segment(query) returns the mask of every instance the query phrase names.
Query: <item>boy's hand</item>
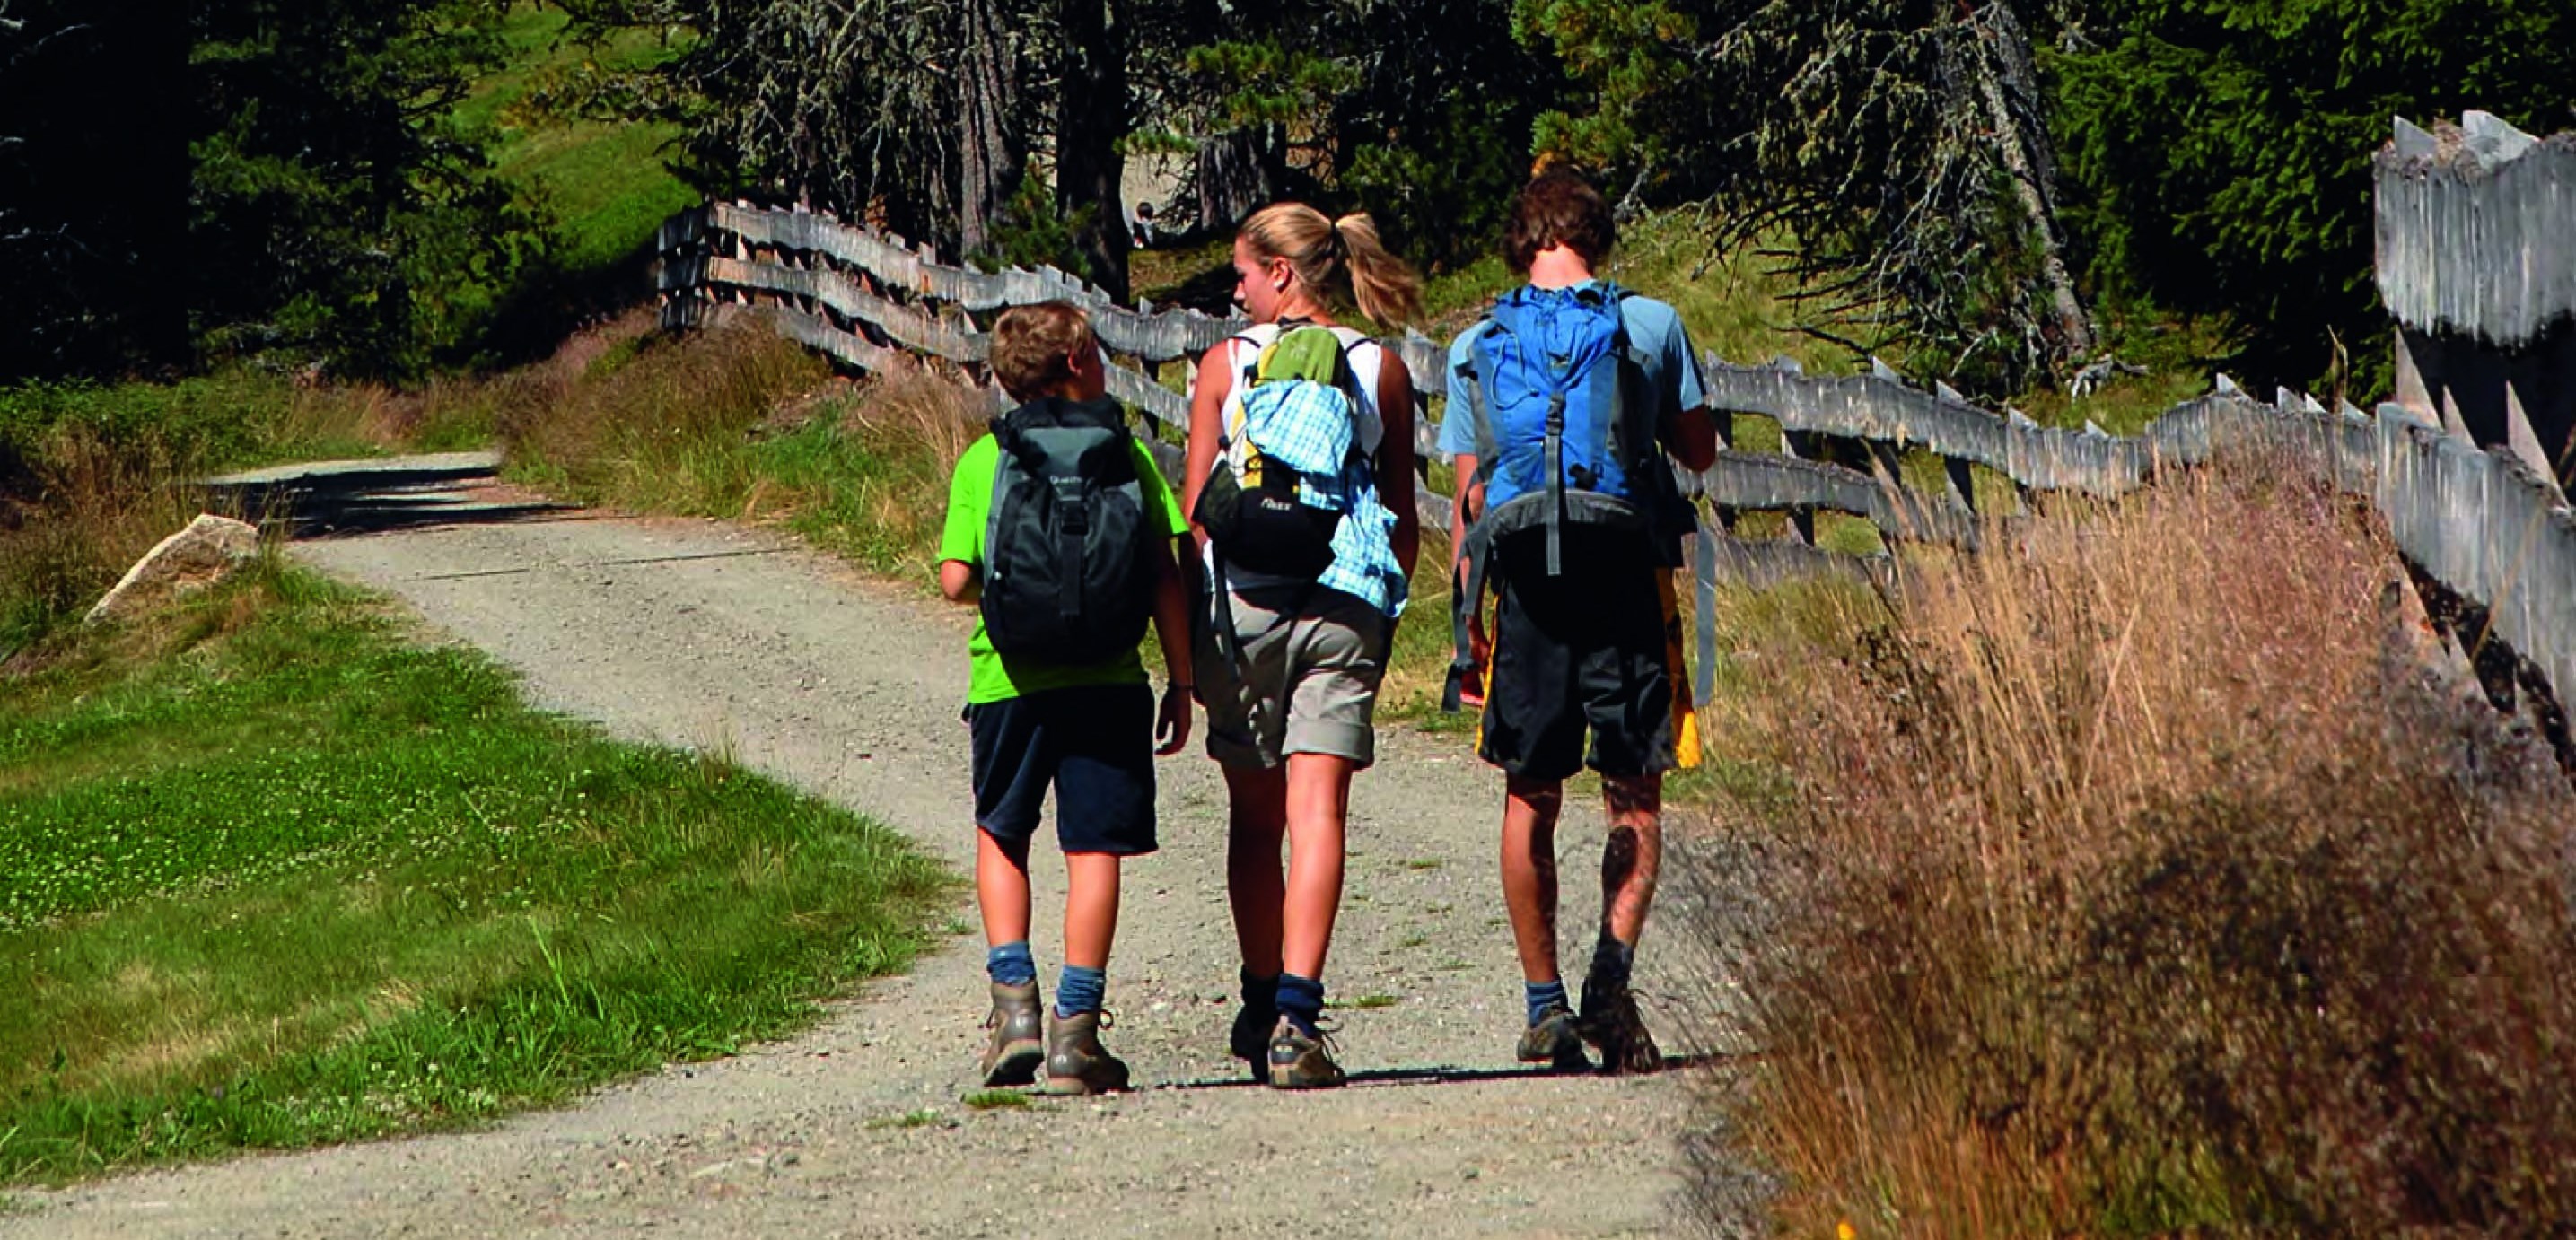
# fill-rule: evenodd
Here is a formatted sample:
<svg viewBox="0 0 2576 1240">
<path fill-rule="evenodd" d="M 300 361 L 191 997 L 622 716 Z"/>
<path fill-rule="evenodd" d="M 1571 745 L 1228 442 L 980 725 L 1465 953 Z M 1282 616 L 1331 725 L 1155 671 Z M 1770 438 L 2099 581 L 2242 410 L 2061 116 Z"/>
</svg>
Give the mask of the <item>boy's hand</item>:
<svg viewBox="0 0 2576 1240">
<path fill-rule="evenodd" d="M 1156 731 L 1157 747 L 1155 752 L 1158 757 L 1167 757 L 1178 753 L 1187 744 L 1192 726 L 1192 686 L 1174 683 L 1167 685 L 1162 698 Z"/>
</svg>

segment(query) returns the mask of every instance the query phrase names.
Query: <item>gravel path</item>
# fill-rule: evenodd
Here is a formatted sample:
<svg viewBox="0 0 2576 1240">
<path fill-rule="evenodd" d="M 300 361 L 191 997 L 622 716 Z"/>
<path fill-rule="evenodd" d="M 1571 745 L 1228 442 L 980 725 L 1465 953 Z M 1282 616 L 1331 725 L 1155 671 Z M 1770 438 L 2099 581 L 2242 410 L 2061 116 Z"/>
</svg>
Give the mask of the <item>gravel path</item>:
<svg viewBox="0 0 2576 1240">
<path fill-rule="evenodd" d="M 805 1035 L 722 1061 L 668 1070 L 481 1131 L 241 1159 L 20 1196 L 24 1210 L 0 1215 L 0 1237 L 621 1234 L 828 1236 L 999 1235 L 1629 1235 L 1667 1230 L 1684 1102 L 1674 1079 L 1541 1078 L 1510 1061 L 1519 997 L 1493 862 L 1500 783 L 1453 739 L 1394 734 L 1355 790 L 1348 893 L 1327 978 L 1336 997 L 1391 996 L 1391 1005 L 1339 1012 L 1352 1089 L 1291 1096 L 1246 1086 L 1224 1051 L 1236 973 L 1222 883 L 1223 791 L 1214 765 L 1194 753 L 1162 765 L 1165 851 L 1131 866 L 1109 1000 L 1122 1022 L 1108 1040 L 1147 1088 L 1126 1096 L 978 1112 L 965 1108 L 984 1008 L 980 937 L 963 934 L 926 955 L 914 974 L 869 984 Z M 745 764 L 888 822 L 962 869 L 972 844 L 963 728 L 965 613 L 856 575 L 771 536 L 714 523 L 578 518 L 418 529 L 297 545 L 307 563 L 403 599 L 433 627 L 519 668 L 534 700 L 641 740 L 728 747 Z M 1602 832 L 1596 809 L 1570 813 L 1564 832 L 1569 966 L 1578 968 L 1598 899 L 1587 887 Z M 1036 951 L 1052 982 L 1062 864 L 1040 852 Z M 1649 943 L 1638 985 L 1657 992 L 1659 954 Z"/>
</svg>

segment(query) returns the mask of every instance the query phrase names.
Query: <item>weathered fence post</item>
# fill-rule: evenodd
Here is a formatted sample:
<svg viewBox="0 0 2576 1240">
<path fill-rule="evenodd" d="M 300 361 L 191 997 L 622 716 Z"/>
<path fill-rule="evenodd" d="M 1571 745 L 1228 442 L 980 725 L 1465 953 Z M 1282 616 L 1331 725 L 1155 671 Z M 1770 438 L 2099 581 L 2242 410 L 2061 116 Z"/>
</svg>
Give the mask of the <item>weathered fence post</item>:
<svg viewBox="0 0 2576 1240">
<path fill-rule="evenodd" d="M 2391 142 L 2374 159 L 2376 266 L 2379 290 L 2395 318 L 2396 401 L 2410 412 L 2482 447 L 2505 450 L 2563 491 L 2576 475 L 2576 133 L 2536 139 L 2491 114 L 2469 110 L 2458 126 L 2438 125 L 2431 132 L 2397 118 Z"/>
</svg>

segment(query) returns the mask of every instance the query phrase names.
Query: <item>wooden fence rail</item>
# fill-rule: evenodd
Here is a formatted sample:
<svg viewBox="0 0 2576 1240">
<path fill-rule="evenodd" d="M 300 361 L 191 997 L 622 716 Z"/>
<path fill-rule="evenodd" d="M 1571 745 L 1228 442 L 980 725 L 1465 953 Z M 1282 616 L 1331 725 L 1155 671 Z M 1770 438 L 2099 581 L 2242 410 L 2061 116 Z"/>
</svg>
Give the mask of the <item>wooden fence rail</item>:
<svg viewBox="0 0 2576 1240">
<path fill-rule="evenodd" d="M 1763 584 L 1826 571 L 1885 578 L 1895 561 L 1814 547 L 1800 519 L 1787 539 L 1743 540 L 1725 532 L 1743 512 L 1842 513 L 1869 521 L 1887 541 L 1972 546 L 1998 515 L 1975 512 L 1974 469 L 1990 470 L 2017 491 L 2067 491 L 2112 498 L 2151 483 L 2162 470 L 2200 466 L 2229 446 L 2258 444 L 2297 452 L 2381 510 L 2403 555 L 2454 593 L 2489 610 L 2494 633 L 2540 669 L 2563 702 L 2576 686 L 2576 516 L 2525 462 L 2481 450 L 2397 405 L 2333 411 L 2285 389 L 2267 404 L 2220 377 L 2212 394 L 2175 406 L 2134 437 L 2048 427 L 1975 407 L 1940 385 L 1921 391 L 1882 368 L 1867 376 L 1811 377 L 1791 364 L 1736 366 L 1710 356 L 1703 375 L 1713 410 L 1774 418 L 1797 454 L 1722 451 L 1713 467 L 1682 481 L 1722 519 L 1696 536 L 1691 559 L 1700 600 L 1699 688 L 1704 701 L 1713 664 L 1712 593 L 1720 579 Z M 697 324 L 712 306 L 763 305 L 781 332 L 864 371 L 881 371 L 909 355 L 932 355 L 969 368 L 982 366 L 988 341 L 968 313 L 1061 298 L 1086 308 L 1108 353 L 1110 392 L 1166 430 L 1155 445 L 1169 473 L 1179 474 L 1173 436 L 1187 431 L 1188 396 L 1159 382 L 1157 367 L 1190 360 L 1244 325 L 1184 309 L 1120 306 L 1098 289 L 1055 269 L 984 272 L 938 263 L 929 250 L 821 215 L 717 203 L 675 216 L 663 226 L 657 278 L 669 326 Z M 1428 461 L 1439 434 L 1431 403 L 1446 391 L 1446 350 L 1418 334 L 1381 341 L 1405 359 L 1417 389 L 1417 446 Z M 1898 455 L 1925 452 L 1941 463 L 1938 491 L 1908 485 Z M 1437 530 L 1449 526 L 1449 500 L 1420 487 L 1419 517 Z"/>
</svg>

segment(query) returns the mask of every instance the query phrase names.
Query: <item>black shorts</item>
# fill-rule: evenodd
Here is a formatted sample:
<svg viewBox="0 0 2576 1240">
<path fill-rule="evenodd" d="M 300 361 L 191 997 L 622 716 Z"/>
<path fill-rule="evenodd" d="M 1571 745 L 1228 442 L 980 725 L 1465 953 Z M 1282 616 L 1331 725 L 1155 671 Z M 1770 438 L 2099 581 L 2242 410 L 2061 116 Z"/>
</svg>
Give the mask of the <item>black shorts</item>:
<svg viewBox="0 0 2576 1240">
<path fill-rule="evenodd" d="M 1025 844 L 1037 830 L 1048 788 L 1055 790 L 1058 839 L 1065 853 L 1145 854 L 1157 850 L 1153 742 L 1156 710 L 1152 690 L 1143 683 L 1050 690 L 968 707 L 976 826 L 1004 843 Z"/>
<path fill-rule="evenodd" d="M 1539 780 L 1563 780 L 1587 766 L 1607 776 L 1630 777 L 1659 773 L 1676 766 L 1676 645 L 1669 570 L 1635 540 L 1595 531 L 1565 530 L 1561 576 L 1546 576 L 1543 533 L 1528 531 L 1497 551 L 1489 571 L 1498 600 L 1478 754 L 1511 774 Z"/>
</svg>

